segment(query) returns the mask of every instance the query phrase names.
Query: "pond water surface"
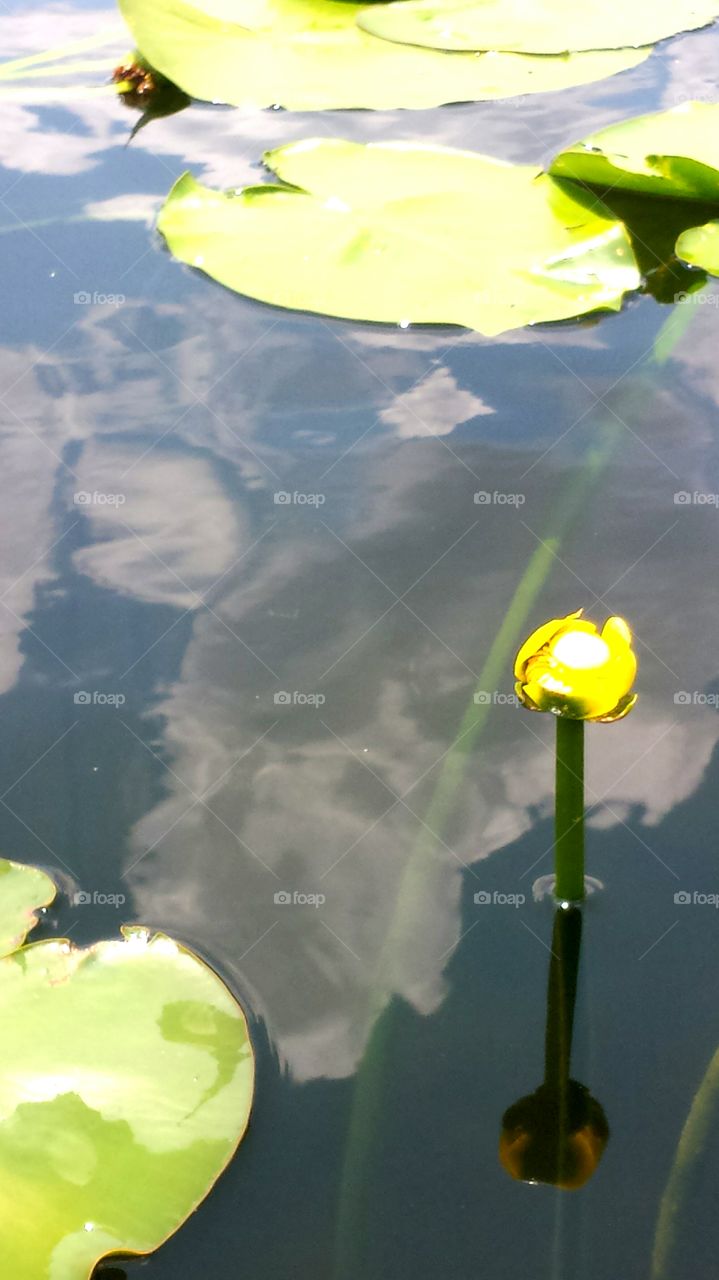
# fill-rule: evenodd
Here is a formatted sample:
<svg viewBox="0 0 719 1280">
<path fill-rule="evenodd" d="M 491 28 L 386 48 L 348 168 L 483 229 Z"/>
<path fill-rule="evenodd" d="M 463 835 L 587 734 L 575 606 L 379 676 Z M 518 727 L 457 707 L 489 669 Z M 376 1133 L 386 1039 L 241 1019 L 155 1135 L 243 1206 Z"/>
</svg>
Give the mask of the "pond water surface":
<svg viewBox="0 0 719 1280">
<path fill-rule="evenodd" d="M 256 181 L 265 148 L 308 135 L 430 140 L 523 162 L 546 162 L 560 146 L 617 119 L 691 98 L 716 99 L 717 30 L 667 41 L 634 71 L 568 92 L 419 113 L 251 113 L 197 105 L 147 126 L 126 146 L 136 116 L 114 98 L 57 105 L 3 104 L 0 129 L 2 544 L 0 563 L 0 847 L 5 855 L 54 869 L 66 890 L 49 928 L 82 942 L 111 935 L 128 919 L 167 931 L 202 953 L 239 995 L 249 1012 L 260 1065 L 256 1109 L 240 1153 L 199 1213 L 152 1259 L 122 1263 L 128 1277 L 164 1280 L 241 1276 L 257 1280 L 503 1280 L 510 1277 L 647 1280 L 660 1209 L 686 1116 L 719 1041 L 716 795 L 719 784 L 718 293 L 709 281 L 700 302 L 672 307 L 638 295 L 619 314 L 488 339 L 457 329 L 392 329 L 279 311 L 236 296 L 174 262 L 151 227 L 162 199 L 184 169 L 217 186 Z M 638 636 L 640 704 L 623 725 L 588 730 L 588 870 L 605 887 L 586 904 L 572 1071 L 604 1108 L 611 1135 L 596 1176 L 578 1193 L 513 1182 L 498 1163 L 502 1113 L 541 1082 L 552 908 L 531 887 L 552 866 L 552 723 L 511 706 L 512 639 L 482 700 L 483 665 L 528 566 L 544 545 L 546 578 L 520 630 L 577 608 L 629 617 Z M 716 1270 L 719 1124 L 713 1125 L 684 1189 L 667 1276 L 692 1280 Z M 10 57 L 68 41 L 115 19 L 112 7 L 5 5 L 3 51 Z M 377 1009 L 385 1010 L 371 1053 L 382 1065 L 352 1093 Z M 484 722 L 458 742 L 468 705 Z M 668 359 L 652 354 L 663 325 Z M 101 899 L 75 906 L 78 889 Z"/>
</svg>

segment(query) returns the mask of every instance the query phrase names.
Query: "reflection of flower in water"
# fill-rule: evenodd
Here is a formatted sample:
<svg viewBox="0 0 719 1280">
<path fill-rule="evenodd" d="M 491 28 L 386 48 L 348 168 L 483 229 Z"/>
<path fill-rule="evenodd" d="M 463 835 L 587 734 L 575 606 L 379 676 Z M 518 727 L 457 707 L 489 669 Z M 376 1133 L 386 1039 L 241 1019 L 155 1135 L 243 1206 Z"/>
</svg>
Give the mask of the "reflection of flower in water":
<svg viewBox="0 0 719 1280">
<path fill-rule="evenodd" d="M 552 1089 L 545 1085 L 540 1086 L 535 1092 L 512 1105 L 503 1116 L 499 1150 L 501 1165 L 518 1181 L 548 1183 L 570 1191 L 584 1185 L 595 1172 L 609 1136 L 609 1127 L 602 1108 L 585 1087 L 572 1079 L 564 1089 Z"/>
<path fill-rule="evenodd" d="M 545 1080 L 536 1091 L 510 1106 L 503 1116 L 499 1147 L 500 1163 L 515 1180 L 533 1183 L 544 1182 L 569 1191 L 582 1187 L 596 1171 L 609 1136 L 609 1127 L 601 1105 L 593 1098 L 586 1087 L 570 1077 L 573 1023 L 582 934 L 582 914 L 578 908 L 560 908 L 555 912 L 548 985 L 545 1050 Z"/>
</svg>

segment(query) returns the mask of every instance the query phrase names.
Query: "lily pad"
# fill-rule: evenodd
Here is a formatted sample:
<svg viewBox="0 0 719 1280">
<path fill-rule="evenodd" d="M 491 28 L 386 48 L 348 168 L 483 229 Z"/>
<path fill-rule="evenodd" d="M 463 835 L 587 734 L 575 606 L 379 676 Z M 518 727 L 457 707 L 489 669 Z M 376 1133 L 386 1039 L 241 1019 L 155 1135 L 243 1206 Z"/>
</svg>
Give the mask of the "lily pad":
<svg viewBox="0 0 719 1280">
<path fill-rule="evenodd" d="M 552 162 L 549 172 L 558 177 L 566 177 L 592 185 L 672 198 L 706 201 L 719 201 L 719 105 L 688 101 L 668 111 L 629 119 L 588 137 L 559 154 Z"/>
<path fill-rule="evenodd" d="M 123 928 L 124 940 L 102 942 L 81 951 L 66 941 L 38 942 L 0 960 L 0 1020 L 6 1029 L 0 1071 L 0 1179 L 4 1192 L 0 1214 L 0 1250 L 4 1274 L 15 1280 L 87 1280 L 97 1262 L 109 1253 L 147 1254 L 165 1240 L 200 1203 L 236 1149 L 247 1124 L 253 1092 L 253 1057 L 243 1013 L 219 978 L 196 957 L 165 936 Z"/>
<path fill-rule="evenodd" d="M 637 65 L 648 56 L 650 49 L 583 53 L 561 58 L 528 57 L 516 54 L 454 55 L 393 45 L 360 31 L 356 19 L 366 6 L 346 0 L 208 0 L 194 5 L 181 0 L 120 0 L 120 7 L 143 58 L 193 98 L 236 105 L 283 106 L 294 110 L 428 108 L 446 103 L 485 100 L 565 88 L 598 80 Z"/>
<path fill-rule="evenodd" d="M 357 21 L 364 30 L 390 41 L 445 50 L 493 50 L 548 54 L 645 46 L 682 31 L 705 27 L 719 15 L 718 0 L 586 0 L 497 0 L 399 0 L 393 4 L 367 6 Z"/>
<path fill-rule="evenodd" d="M 0 858 L 0 956 L 5 956 L 20 946 L 37 921 L 39 911 L 52 902 L 56 894 L 56 887 L 52 879 L 39 869 Z"/>
<path fill-rule="evenodd" d="M 204 187 L 187 173 L 172 188 L 157 223 L 174 255 L 236 291 L 278 306 L 361 320 L 458 324 L 492 335 L 538 321 L 562 320 L 600 308 L 619 309 L 624 292 L 639 286 L 640 278 L 626 229 L 595 197 L 526 166 L 512 166 L 475 153 L 404 143 L 361 144 L 314 138 L 267 153 L 265 162 L 286 185 L 266 185 L 225 192 Z"/>
<path fill-rule="evenodd" d="M 719 275 L 719 221 L 714 220 L 701 226 L 688 229 L 679 236 L 676 246 L 677 256 L 689 264 L 700 268 L 714 275 Z"/>
</svg>

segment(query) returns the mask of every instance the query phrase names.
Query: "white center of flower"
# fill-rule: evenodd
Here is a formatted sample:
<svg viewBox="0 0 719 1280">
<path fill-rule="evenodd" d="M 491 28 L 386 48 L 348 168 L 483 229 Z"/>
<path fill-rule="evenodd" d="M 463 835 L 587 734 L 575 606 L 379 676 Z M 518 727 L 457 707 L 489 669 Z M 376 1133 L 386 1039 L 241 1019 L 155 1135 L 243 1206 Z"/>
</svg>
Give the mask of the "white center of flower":
<svg viewBox="0 0 719 1280">
<path fill-rule="evenodd" d="M 603 665 L 610 657 L 610 650 L 606 643 L 600 636 L 581 631 L 572 631 L 561 636 L 552 647 L 551 651 L 553 656 L 565 666 L 575 669 L 590 669 Z"/>
</svg>

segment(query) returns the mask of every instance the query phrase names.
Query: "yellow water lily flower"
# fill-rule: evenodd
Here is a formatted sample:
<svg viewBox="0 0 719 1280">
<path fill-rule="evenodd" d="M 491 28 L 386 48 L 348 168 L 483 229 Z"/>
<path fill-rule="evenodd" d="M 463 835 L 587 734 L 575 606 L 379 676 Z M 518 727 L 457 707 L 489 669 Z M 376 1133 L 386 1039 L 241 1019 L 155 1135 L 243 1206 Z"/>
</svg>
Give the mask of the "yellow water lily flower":
<svg viewBox="0 0 719 1280">
<path fill-rule="evenodd" d="M 515 662 L 516 693 L 525 707 L 535 711 L 549 711 L 568 719 L 612 722 L 626 716 L 638 697 L 631 691 L 638 664 L 632 648 L 632 634 L 626 622 L 620 617 L 609 617 L 601 630 L 593 623 L 584 620 L 580 610 L 562 619 L 551 620 L 534 631 L 520 649 Z"/>
</svg>

